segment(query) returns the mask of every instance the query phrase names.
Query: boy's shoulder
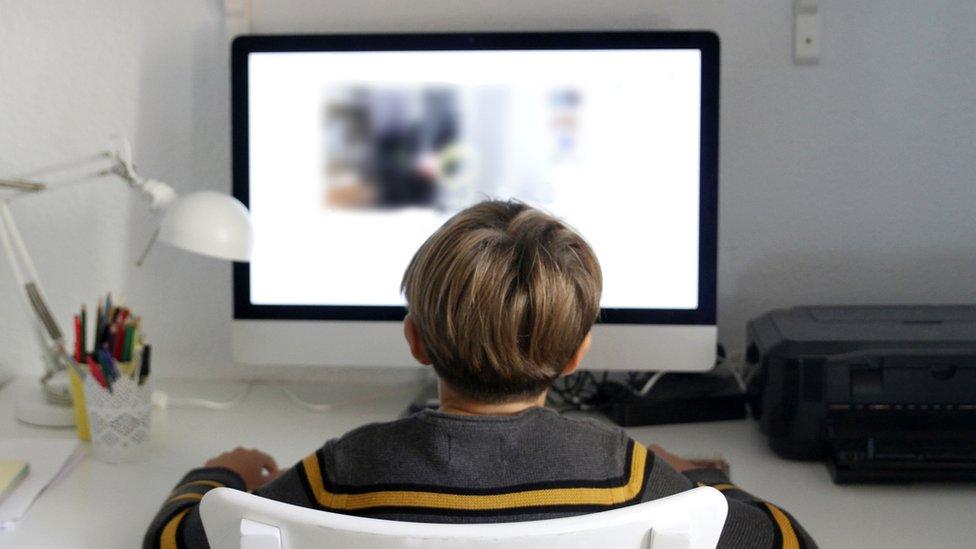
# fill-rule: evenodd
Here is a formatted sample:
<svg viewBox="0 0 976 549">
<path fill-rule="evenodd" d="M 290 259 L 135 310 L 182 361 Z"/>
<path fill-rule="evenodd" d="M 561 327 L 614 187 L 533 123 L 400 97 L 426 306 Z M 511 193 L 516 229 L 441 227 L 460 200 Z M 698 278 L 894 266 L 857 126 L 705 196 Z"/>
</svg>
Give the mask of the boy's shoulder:
<svg viewBox="0 0 976 549">
<path fill-rule="evenodd" d="M 574 437 L 586 436 L 604 439 L 609 443 L 624 444 L 630 439 L 623 429 L 589 417 L 570 417 L 549 408 L 535 408 L 510 416 L 470 416 L 444 413 L 432 410 L 426 410 L 395 420 L 365 424 L 329 441 L 328 446 L 335 450 L 364 443 L 388 441 L 392 437 L 398 438 L 415 434 L 419 431 L 479 431 L 483 432 L 512 430 L 521 432 L 534 431 L 536 436 L 556 436 L 565 435 Z"/>
<path fill-rule="evenodd" d="M 622 429 L 588 418 L 568 417 L 549 409 L 538 408 L 510 416 L 466 416 L 427 410 L 401 419 L 364 425 L 326 443 L 322 450 L 324 464 L 334 479 L 386 478 L 390 481 L 411 470 L 457 471 L 459 467 L 473 470 L 496 467 L 521 467 L 529 477 L 547 474 L 543 471 L 532 473 L 529 469 L 545 469 L 555 462 L 565 464 L 567 474 L 580 475 L 584 478 L 618 474 L 628 460 L 631 441 Z"/>
<path fill-rule="evenodd" d="M 561 415 L 550 409 L 535 408 L 509 416 L 469 416 L 427 411 L 392 421 L 364 425 L 326 443 L 318 454 L 322 477 L 334 486 L 357 490 L 391 487 L 417 489 L 435 487 L 439 490 L 493 489 L 552 483 L 565 483 L 569 479 L 590 483 L 622 478 L 629 474 L 633 458 L 638 450 L 635 442 L 621 429 L 592 419 Z"/>
<path fill-rule="evenodd" d="M 325 445 L 332 450 L 360 443 L 382 440 L 390 435 L 413 429 L 416 423 L 415 414 L 389 421 L 368 423 L 355 428 L 336 438 L 329 440 Z"/>
</svg>

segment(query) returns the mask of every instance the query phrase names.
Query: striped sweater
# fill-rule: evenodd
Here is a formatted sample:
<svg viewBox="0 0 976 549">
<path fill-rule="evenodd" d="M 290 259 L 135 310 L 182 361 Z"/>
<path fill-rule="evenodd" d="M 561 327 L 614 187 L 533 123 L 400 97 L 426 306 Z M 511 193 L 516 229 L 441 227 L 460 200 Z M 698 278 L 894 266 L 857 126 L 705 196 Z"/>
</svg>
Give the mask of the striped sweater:
<svg viewBox="0 0 976 549">
<path fill-rule="evenodd" d="M 619 429 L 592 420 L 569 418 L 544 408 L 533 408 L 512 416 L 466 416 L 426 411 L 392 422 L 367 425 L 329 442 L 255 493 L 262 496 L 302 506 L 353 515 L 418 522 L 475 523 L 539 520 L 601 511 L 668 496 L 701 485 L 712 485 L 728 496 L 729 512 L 719 546 L 734 548 L 815 548 L 813 541 L 791 516 L 773 504 L 759 500 L 732 485 L 720 471 L 702 469 L 680 474 Z M 244 490 L 243 480 L 231 470 L 210 468 L 190 471 L 167 498 L 145 536 L 144 547 L 164 549 L 208 547 L 197 506 L 204 493 L 218 485 Z"/>
</svg>

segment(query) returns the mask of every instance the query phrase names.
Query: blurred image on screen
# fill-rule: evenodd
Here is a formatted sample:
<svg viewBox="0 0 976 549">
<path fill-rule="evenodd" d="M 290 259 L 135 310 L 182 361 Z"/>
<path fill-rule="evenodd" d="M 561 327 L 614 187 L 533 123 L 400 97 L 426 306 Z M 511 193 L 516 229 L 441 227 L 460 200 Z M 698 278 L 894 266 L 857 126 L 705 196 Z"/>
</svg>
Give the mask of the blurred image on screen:
<svg viewBox="0 0 976 549">
<path fill-rule="evenodd" d="M 249 56 L 249 204 L 255 229 L 255 248 L 250 266 L 252 303 L 258 304 L 361 305 L 403 305 L 398 282 L 417 247 L 453 213 L 484 198 L 518 199 L 557 215 L 579 230 L 594 248 L 604 269 L 603 308 L 693 309 L 697 307 L 700 96 L 700 53 L 696 50 L 546 50 L 540 51 L 451 51 L 254 53 Z"/>
</svg>

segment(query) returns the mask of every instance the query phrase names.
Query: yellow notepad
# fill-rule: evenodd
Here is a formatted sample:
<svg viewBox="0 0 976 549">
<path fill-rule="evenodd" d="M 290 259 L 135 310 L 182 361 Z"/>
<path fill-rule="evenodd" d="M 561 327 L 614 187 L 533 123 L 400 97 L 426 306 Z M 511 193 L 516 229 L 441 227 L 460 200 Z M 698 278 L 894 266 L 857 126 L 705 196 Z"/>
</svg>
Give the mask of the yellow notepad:
<svg viewBox="0 0 976 549">
<path fill-rule="evenodd" d="M 28 462 L 16 460 L 6 460 L 0 459 L 0 502 L 2 502 L 17 486 L 27 475 L 29 470 Z"/>
</svg>

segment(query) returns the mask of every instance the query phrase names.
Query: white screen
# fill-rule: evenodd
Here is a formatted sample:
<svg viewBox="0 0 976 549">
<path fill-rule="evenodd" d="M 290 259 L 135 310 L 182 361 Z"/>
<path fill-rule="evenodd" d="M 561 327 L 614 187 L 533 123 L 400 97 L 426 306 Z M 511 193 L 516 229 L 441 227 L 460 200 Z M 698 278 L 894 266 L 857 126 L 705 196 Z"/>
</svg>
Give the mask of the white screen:
<svg viewBox="0 0 976 549">
<path fill-rule="evenodd" d="M 249 199 L 255 238 L 250 268 L 250 300 L 261 305 L 404 305 L 398 286 L 409 260 L 425 239 L 457 210 L 485 198 L 516 198 L 556 215 L 577 229 L 595 249 L 604 272 L 603 308 L 695 309 L 698 305 L 700 97 L 701 57 L 699 50 L 548 50 L 544 51 L 467 51 L 251 53 L 248 58 L 249 118 Z"/>
</svg>

